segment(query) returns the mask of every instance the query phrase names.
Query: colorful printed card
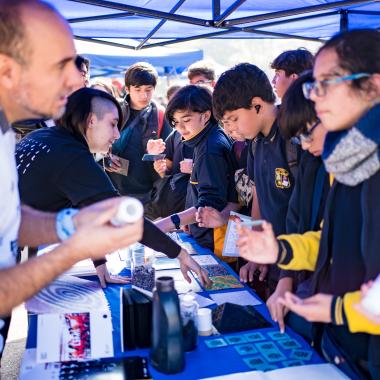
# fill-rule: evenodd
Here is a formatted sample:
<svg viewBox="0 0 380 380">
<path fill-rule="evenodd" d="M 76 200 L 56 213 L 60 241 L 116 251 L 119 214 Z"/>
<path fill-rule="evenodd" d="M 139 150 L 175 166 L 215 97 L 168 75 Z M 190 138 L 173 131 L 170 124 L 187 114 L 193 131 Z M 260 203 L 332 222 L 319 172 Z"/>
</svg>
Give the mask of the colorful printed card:
<svg viewBox="0 0 380 380">
<path fill-rule="evenodd" d="M 82 313 L 48 314 L 38 315 L 37 326 L 37 362 L 41 363 L 74 361 L 81 361 L 100 358 L 113 357 L 113 351 L 112 328 L 111 316 L 109 312 L 86 312 Z"/>
<path fill-rule="evenodd" d="M 206 287 L 207 290 L 219 290 L 228 289 L 241 288 L 245 287 L 233 276 L 231 275 L 227 275 L 225 276 L 211 276 L 210 278 L 213 283 L 210 287 Z"/>
<path fill-rule="evenodd" d="M 218 276 L 222 276 L 229 275 L 229 273 L 227 269 L 223 266 L 219 264 L 215 264 L 217 265 L 206 265 L 201 267 L 206 270 L 211 277 Z"/>
</svg>

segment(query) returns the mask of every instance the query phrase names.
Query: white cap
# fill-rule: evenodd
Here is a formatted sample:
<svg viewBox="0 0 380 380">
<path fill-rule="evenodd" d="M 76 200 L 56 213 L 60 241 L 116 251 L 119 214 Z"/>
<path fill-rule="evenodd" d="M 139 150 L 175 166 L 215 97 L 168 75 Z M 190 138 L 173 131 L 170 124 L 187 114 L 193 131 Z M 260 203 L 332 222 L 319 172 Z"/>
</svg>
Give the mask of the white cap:
<svg viewBox="0 0 380 380">
<path fill-rule="evenodd" d="M 195 299 L 194 295 L 190 294 L 186 294 L 181 297 L 181 302 L 185 305 L 189 306 L 193 304 L 194 304 L 195 300 Z"/>
<path fill-rule="evenodd" d="M 134 223 L 138 220 L 143 216 L 144 210 L 142 203 L 136 198 L 126 197 L 120 204 L 117 213 L 113 219 L 112 217 L 111 223 L 116 226 L 121 226 L 130 223 Z"/>
</svg>

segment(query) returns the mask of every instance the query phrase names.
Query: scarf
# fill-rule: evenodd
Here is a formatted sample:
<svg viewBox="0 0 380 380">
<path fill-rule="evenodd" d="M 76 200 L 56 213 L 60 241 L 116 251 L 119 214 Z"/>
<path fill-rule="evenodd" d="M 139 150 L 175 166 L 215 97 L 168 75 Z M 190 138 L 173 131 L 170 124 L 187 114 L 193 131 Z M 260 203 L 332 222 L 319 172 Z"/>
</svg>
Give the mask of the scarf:
<svg viewBox="0 0 380 380">
<path fill-rule="evenodd" d="M 371 109 L 359 120 L 357 124 L 348 130 L 333 132 L 329 132 L 326 137 L 322 157 L 327 171 L 333 175 L 337 181 L 345 185 L 351 186 L 355 186 L 370 178 L 380 169 L 380 153 L 379 149 L 380 139 L 380 103 Z"/>
</svg>

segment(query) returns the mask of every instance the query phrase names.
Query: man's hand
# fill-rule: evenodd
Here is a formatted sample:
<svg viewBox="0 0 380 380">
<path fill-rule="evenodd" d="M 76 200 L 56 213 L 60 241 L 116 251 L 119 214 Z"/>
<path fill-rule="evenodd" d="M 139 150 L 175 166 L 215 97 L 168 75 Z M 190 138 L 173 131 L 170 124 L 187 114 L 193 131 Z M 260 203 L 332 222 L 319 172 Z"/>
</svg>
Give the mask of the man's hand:
<svg viewBox="0 0 380 380">
<path fill-rule="evenodd" d="M 306 299 L 302 299 L 289 292 L 286 292 L 284 297 L 280 297 L 277 301 L 292 311 L 301 316 L 310 322 L 314 322 L 331 323 L 331 307 L 333 296 L 325 294 L 317 294 L 313 296 Z"/>
<path fill-rule="evenodd" d="M 223 218 L 223 217 L 222 213 L 215 209 L 211 207 L 207 206 L 203 207 L 199 207 L 196 214 L 196 220 L 198 223 L 199 227 L 212 228 L 217 228 L 222 226 L 228 222 Z"/>
<path fill-rule="evenodd" d="M 92 205 L 82 209 L 74 216 L 74 223 L 76 227 L 76 233 L 62 244 L 69 246 L 78 258 L 78 261 L 87 258 L 97 259 L 102 258 L 107 254 L 123 247 L 126 247 L 141 240 L 143 232 L 143 218 L 135 223 L 117 227 L 111 225 L 110 221 L 116 215 L 119 205 L 126 198 L 122 197 L 115 197 Z"/>
<path fill-rule="evenodd" d="M 96 267 L 96 269 L 97 275 L 99 279 L 100 284 L 102 288 L 106 288 L 107 287 L 107 283 L 120 284 L 127 284 L 131 282 L 130 278 L 125 276 L 113 275 L 110 274 L 106 265 L 106 263 L 103 264 Z"/>
<path fill-rule="evenodd" d="M 264 221 L 262 225 L 262 231 L 256 231 L 240 225 L 237 226 L 239 237 L 237 241 L 237 246 L 240 256 L 249 261 L 262 264 L 271 264 L 275 263 L 278 257 L 278 243 L 273 231 L 272 226 L 270 223 Z"/>
<path fill-rule="evenodd" d="M 191 284 L 191 280 L 188 274 L 188 271 L 192 271 L 196 274 L 202 285 L 207 287 L 211 286 L 212 282 L 209 278 L 207 271 L 202 268 L 191 256 L 186 250 L 182 249 L 180 253 L 177 258 L 179 259 L 180 263 L 180 268 L 183 275 L 186 280 Z"/>
<path fill-rule="evenodd" d="M 167 164 L 166 159 L 160 159 L 162 160 L 158 160 L 154 161 L 153 166 L 155 170 L 160 176 L 160 177 L 164 177 L 166 173 L 167 168 Z"/>
<path fill-rule="evenodd" d="M 286 306 L 278 302 L 279 299 L 284 297 L 286 292 L 292 291 L 293 279 L 285 277 L 281 279 L 278 283 L 275 291 L 268 299 L 266 303 L 271 315 L 273 321 L 278 322 L 281 333 L 285 333 L 285 324 L 284 319 L 289 310 Z"/>
<path fill-rule="evenodd" d="M 245 283 L 254 281 L 254 276 L 255 272 L 261 273 L 259 275 L 259 281 L 264 281 L 268 272 L 269 268 L 267 265 L 259 264 L 251 262 L 247 262 L 246 264 L 241 267 L 239 272 L 240 280 L 241 282 Z"/>
<path fill-rule="evenodd" d="M 163 153 L 166 147 L 166 146 L 165 142 L 161 139 L 149 139 L 147 143 L 147 153 L 150 154 L 159 154 Z"/>
</svg>

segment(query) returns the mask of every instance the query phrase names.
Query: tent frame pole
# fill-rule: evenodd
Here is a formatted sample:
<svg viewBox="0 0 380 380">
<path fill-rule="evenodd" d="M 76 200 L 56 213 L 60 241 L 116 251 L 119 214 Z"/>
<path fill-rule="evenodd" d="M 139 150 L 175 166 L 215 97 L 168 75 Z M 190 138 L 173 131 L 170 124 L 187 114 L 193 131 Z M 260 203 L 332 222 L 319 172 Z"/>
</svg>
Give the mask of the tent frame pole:
<svg viewBox="0 0 380 380">
<path fill-rule="evenodd" d="M 279 11 L 260 15 L 238 18 L 224 21 L 221 26 L 231 26 L 253 22 L 263 21 L 273 19 L 285 17 L 314 12 L 331 9 L 332 8 L 346 6 L 356 4 L 364 3 L 368 3 L 368 0 L 346 0 L 342 1 L 336 1 L 334 2 L 305 7 L 296 8 L 283 11 Z"/>
<path fill-rule="evenodd" d="M 106 41 L 95 38 L 85 37 L 75 35 L 72 37 L 76 40 L 95 43 L 110 46 L 123 48 L 132 50 L 136 50 L 136 48 L 135 46 L 122 44 L 109 41 Z"/>
<path fill-rule="evenodd" d="M 90 21 L 94 21 L 107 19 L 120 18 L 125 17 L 134 16 L 134 13 L 128 12 L 123 12 L 119 13 L 109 14 L 103 15 L 84 17 L 82 17 L 69 19 L 67 20 L 70 24 Z"/>
<path fill-rule="evenodd" d="M 214 18 L 214 25 L 212 26 L 219 27 L 220 27 L 228 16 L 229 16 L 247 0 L 236 0 L 235 2 L 228 7 L 222 15 L 217 15 L 219 16 L 215 18 L 215 15 Z"/>
<path fill-rule="evenodd" d="M 291 20 L 283 20 L 268 22 L 269 23 L 256 24 L 252 26 L 242 27 L 241 30 L 244 31 L 249 31 L 249 29 L 253 28 L 255 29 L 268 27 L 278 25 L 296 22 L 316 18 L 320 18 L 339 14 L 341 12 L 338 10 L 334 11 L 333 11 L 321 14 L 315 15 L 304 16 L 290 19 Z"/>
<path fill-rule="evenodd" d="M 220 16 L 221 9 L 220 4 L 220 0 L 212 0 L 212 6 L 213 20 Z"/>
<path fill-rule="evenodd" d="M 167 20 L 166 19 L 162 19 L 147 35 L 142 42 L 138 45 L 136 49 L 139 50 L 140 50 L 153 35 L 165 24 Z M 179 0 L 175 5 L 169 12 L 174 14 L 182 5 L 186 0 Z"/>
<path fill-rule="evenodd" d="M 349 28 L 348 12 L 347 11 L 342 9 L 339 13 L 340 13 L 340 32 L 344 32 L 348 30 Z"/>
<path fill-rule="evenodd" d="M 197 18 L 180 15 L 173 14 L 156 10 L 148 9 L 120 3 L 103 0 L 67 0 L 69 1 L 102 7 L 112 9 L 123 11 L 128 11 L 132 13 L 147 17 L 154 18 L 162 19 L 180 22 L 195 25 L 207 27 L 211 25 L 211 21 Z"/>
</svg>

